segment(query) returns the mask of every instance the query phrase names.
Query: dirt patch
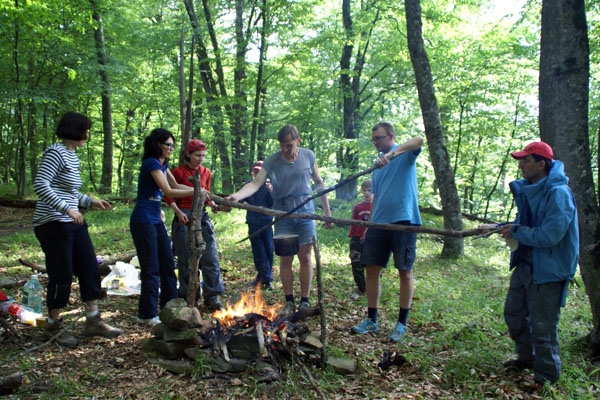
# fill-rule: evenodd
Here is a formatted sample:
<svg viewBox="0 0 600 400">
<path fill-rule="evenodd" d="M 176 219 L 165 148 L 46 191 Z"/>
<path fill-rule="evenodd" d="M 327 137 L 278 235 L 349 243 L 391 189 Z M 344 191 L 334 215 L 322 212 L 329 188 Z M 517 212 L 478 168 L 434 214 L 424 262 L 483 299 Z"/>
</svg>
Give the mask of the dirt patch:
<svg viewBox="0 0 600 400">
<path fill-rule="evenodd" d="M 22 208 L 0 207 L 0 237 L 11 235 L 11 234 L 32 229 L 32 221 L 34 212 L 34 208 Z"/>
</svg>

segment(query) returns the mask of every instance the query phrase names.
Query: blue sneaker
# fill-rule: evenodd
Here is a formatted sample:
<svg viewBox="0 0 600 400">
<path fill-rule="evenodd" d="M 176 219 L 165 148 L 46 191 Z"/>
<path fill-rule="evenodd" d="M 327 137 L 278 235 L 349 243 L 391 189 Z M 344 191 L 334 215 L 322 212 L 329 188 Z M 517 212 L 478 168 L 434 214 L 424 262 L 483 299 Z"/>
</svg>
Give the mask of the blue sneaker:
<svg viewBox="0 0 600 400">
<path fill-rule="evenodd" d="M 372 321 L 372 319 L 367 317 L 359 324 L 351 327 L 352 332 L 359 334 L 363 334 L 370 333 L 378 331 L 378 325 L 377 323 Z"/>
<path fill-rule="evenodd" d="M 403 324 L 399 322 L 398 322 L 395 327 L 390 336 L 390 340 L 394 342 L 397 342 L 401 340 L 406 332 L 407 327 Z"/>
</svg>

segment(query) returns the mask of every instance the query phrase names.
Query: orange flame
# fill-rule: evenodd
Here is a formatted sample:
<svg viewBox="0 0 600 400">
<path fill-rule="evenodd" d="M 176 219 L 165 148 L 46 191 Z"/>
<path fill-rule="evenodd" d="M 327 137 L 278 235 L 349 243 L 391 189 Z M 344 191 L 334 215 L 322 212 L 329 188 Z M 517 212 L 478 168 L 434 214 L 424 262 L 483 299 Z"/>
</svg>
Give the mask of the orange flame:
<svg viewBox="0 0 600 400">
<path fill-rule="evenodd" d="M 241 299 L 233 306 L 228 303 L 226 305 L 222 310 L 215 311 L 212 316 L 214 318 L 219 320 L 222 325 L 227 327 L 233 325 L 237 319 L 242 318 L 250 313 L 254 313 L 262 315 L 269 319 L 271 321 L 277 317 L 277 312 L 280 306 L 269 306 L 264 300 L 259 286 L 258 285 L 254 294 L 250 292 L 242 293 Z"/>
</svg>

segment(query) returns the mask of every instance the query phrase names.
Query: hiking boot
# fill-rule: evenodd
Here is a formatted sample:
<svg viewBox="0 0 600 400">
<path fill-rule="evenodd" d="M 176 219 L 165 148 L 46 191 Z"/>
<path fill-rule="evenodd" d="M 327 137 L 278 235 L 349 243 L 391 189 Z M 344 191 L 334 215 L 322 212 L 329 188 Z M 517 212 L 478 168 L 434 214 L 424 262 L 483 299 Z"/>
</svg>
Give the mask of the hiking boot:
<svg viewBox="0 0 600 400">
<path fill-rule="evenodd" d="M 396 342 L 400 341 L 403 337 L 406 331 L 406 327 L 407 326 L 402 323 L 398 322 L 395 327 L 390 336 L 390 340 L 394 342 Z"/>
<path fill-rule="evenodd" d="M 504 369 L 512 371 L 522 372 L 526 369 L 533 369 L 533 360 L 514 359 L 506 362 L 502 365 Z"/>
<path fill-rule="evenodd" d="M 208 310 L 212 312 L 222 310 L 223 306 L 219 300 L 218 296 L 214 295 L 216 296 L 209 296 L 204 298 L 204 305 Z"/>
<path fill-rule="evenodd" d="M 109 325 L 102 320 L 99 312 L 96 316 L 92 317 L 87 317 L 84 329 L 84 335 L 88 337 L 98 336 L 108 338 L 113 338 L 118 336 L 122 333 L 121 329 L 115 328 Z"/>
<path fill-rule="evenodd" d="M 298 311 L 298 312 L 303 311 L 305 311 L 310 308 L 310 304 L 307 302 L 303 301 L 299 304 Z"/>
<path fill-rule="evenodd" d="M 279 311 L 279 315 L 282 316 L 290 316 L 294 314 L 295 312 L 295 305 L 294 303 L 290 301 L 286 301 L 286 302 L 283 308 Z"/>
<path fill-rule="evenodd" d="M 378 331 L 378 324 L 368 317 L 367 316 L 360 324 L 353 326 L 352 325 L 351 331 L 358 334 L 363 334 L 370 333 Z"/>
<path fill-rule="evenodd" d="M 139 324 L 153 326 L 160 324 L 161 322 L 160 318 L 158 316 L 154 316 L 156 317 L 144 319 L 142 318 L 138 318 L 138 320 L 137 320 Z"/>
<path fill-rule="evenodd" d="M 69 348 L 73 348 L 77 347 L 78 343 L 78 339 L 65 330 L 58 335 L 54 340 L 60 345 Z M 59 320 L 57 320 L 52 323 L 47 321 L 44 330 L 44 334 L 48 339 L 58 334 L 63 328 L 63 320 L 62 318 Z"/>
</svg>

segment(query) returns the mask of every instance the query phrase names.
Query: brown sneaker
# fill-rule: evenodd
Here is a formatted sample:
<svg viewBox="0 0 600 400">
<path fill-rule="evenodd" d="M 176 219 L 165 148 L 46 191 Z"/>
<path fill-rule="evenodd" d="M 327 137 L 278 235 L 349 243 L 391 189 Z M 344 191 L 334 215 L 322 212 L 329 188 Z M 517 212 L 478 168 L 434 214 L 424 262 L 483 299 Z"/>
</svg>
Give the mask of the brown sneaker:
<svg viewBox="0 0 600 400">
<path fill-rule="evenodd" d="M 92 317 L 87 317 L 84 329 L 84 335 L 88 337 L 97 336 L 108 338 L 113 338 L 118 336 L 122 333 L 121 329 L 115 328 L 102 321 L 102 320 L 99 312 L 96 316 Z"/>
<path fill-rule="evenodd" d="M 68 332 L 65 330 L 58 335 L 54 340 L 60 345 L 70 348 L 75 348 L 78 344 L 78 340 Z M 44 330 L 44 334 L 48 340 L 58 334 L 63 328 L 63 318 L 50 324 L 47 320 Z"/>
</svg>

